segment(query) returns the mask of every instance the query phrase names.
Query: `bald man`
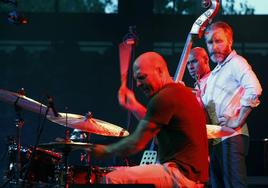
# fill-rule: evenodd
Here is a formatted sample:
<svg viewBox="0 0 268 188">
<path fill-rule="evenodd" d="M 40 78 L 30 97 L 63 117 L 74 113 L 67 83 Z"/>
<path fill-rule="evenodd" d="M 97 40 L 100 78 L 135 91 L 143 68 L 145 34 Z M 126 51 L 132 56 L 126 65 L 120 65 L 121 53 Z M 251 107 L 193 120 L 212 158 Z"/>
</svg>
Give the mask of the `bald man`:
<svg viewBox="0 0 268 188">
<path fill-rule="evenodd" d="M 201 82 L 202 83 L 205 82 L 206 79 L 209 75 L 210 71 L 209 62 L 209 58 L 207 53 L 205 49 L 200 47 L 196 47 L 192 49 L 191 49 L 188 60 L 187 64 L 187 68 L 192 78 L 196 81 L 195 85 L 199 87 Z"/>
<path fill-rule="evenodd" d="M 203 104 L 201 98 L 204 94 L 206 87 L 206 83 L 208 78 L 210 74 L 209 58 L 207 53 L 205 49 L 200 47 L 196 47 L 192 49 L 191 50 L 188 58 L 187 67 L 188 71 L 191 76 L 195 81 L 195 89 L 197 98 L 202 107 L 203 107 Z"/>
<path fill-rule="evenodd" d="M 138 88 L 140 88 L 149 99 L 147 109 L 138 103 L 133 92 L 125 87 L 120 88 L 119 95 L 119 101 L 122 106 L 136 114 L 140 120 L 135 131 L 129 136 L 116 143 L 107 146 L 97 145 L 91 151 L 94 156 L 101 157 L 112 155 L 128 155 L 136 153 L 144 149 L 151 139 L 156 136 L 158 143 L 158 150 L 160 164 L 154 164 L 130 167 L 116 170 L 107 174 L 104 178 L 104 183 L 121 184 L 154 184 L 156 188 L 177 187 L 203 187 L 208 178 L 208 150 L 205 117 L 201 107 L 195 97 L 190 90 L 181 84 L 176 84 L 170 76 L 166 63 L 162 56 L 154 52 L 148 52 L 139 56 L 135 61 L 133 67 L 134 76 Z"/>
</svg>

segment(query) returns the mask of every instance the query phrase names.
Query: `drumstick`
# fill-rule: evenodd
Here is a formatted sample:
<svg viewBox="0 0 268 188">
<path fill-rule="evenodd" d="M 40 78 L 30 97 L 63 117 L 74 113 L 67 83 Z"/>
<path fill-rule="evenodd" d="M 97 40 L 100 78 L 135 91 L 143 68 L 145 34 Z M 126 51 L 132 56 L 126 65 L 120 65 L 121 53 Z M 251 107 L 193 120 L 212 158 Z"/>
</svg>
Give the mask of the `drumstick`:
<svg viewBox="0 0 268 188">
<path fill-rule="evenodd" d="M 127 88 L 127 80 L 128 72 L 131 56 L 131 54 L 132 46 L 124 42 L 123 42 L 119 44 L 119 50 L 120 62 L 120 66 L 121 82 L 121 86 L 126 86 Z"/>
</svg>

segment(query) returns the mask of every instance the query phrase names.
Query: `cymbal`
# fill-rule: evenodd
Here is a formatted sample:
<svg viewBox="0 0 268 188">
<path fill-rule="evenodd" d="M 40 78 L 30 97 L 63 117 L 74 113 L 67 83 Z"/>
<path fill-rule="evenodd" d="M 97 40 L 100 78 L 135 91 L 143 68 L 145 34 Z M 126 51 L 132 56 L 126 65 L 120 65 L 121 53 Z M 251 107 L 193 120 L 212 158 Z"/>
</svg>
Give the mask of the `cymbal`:
<svg viewBox="0 0 268 188">
<path fill-rule="evenodd" d="M 75 150 L 84 149 L 89 149 L 93 147 L 93 144 L 87 143 L 68 141 L 70 142 L 61 141 L 63 142 L 52 142 L 40 144 L 39 143 L 38 147 L 41 148 L 52 150 L 52 149 L 57 151 L 60 152 L 70 152 Z"/>
<path fill-rule="evenodd" d="M 105 136 L 124 137 L 129 135 L 128 131 L 116 125 L 97 119 L 90 117 L 86 117 L 81 115 L 68 113 L 57 113 L 59 114 L 58 118 L 53 115 L 48 115 L 47 118 L 51 121 L 53 122 L 70 128 L 77 129 L 81 130 L 85 132 L 92 133 Z"/>
<path fill-rule="evenodd" d="M 60 159 L 62 158 L 62 154 L 57 152 L 55 152 L 51 150 L 40 148 L 37 147 L 36 149 L 37 153 L 38 151 L 39 153 L 44 155 L 45 154 L 56 159 Z M 27 151 L 30 152 L 28 153 L 32 154 L 33 147 Z"/>
<path fill-rule="evenodd" d="M 6 90 L 0 89 L 0 101 L 2 101 L 8 103 L 12 105 L 15 105 L 15 101 L 17 106 L 35 113 L 39 113 L 40 114 L 45 115 L 47 108 L 48 107 L 38 102 L 23 95 L 13 92 L 11 92 Z M 53 115 L 53 112 L 50 108 L 48 112 L 49 115 Z"/>
<path fill-rule="evenodd" d="M 234 133 L 235 131 L 234 129 L 227 127 L 220 126 L 218 125 L 214 125 L 208 124 L 206 125 L 207 131 L 207 135 L 208 139 L 219 138 L 221 138 L 225 136 L 228 136 Z"/>
</svg>

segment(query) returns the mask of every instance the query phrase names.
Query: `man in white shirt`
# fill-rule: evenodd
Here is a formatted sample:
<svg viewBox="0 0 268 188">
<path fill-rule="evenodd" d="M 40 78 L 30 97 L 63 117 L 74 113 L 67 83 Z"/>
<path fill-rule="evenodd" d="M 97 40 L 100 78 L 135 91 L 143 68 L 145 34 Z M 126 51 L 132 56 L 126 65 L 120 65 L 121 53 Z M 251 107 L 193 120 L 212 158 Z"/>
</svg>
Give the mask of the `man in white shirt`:
<svg viewBox="0 0 268 188">
<path fill-rule="evenodd" d="M 233 32 L 231 27 L 227 24 L 223 22 L 217 22 L 210 25 L 205 32 L 205 39 L 210 58 L 213 62 L 217 63 L 217 65 L 208 77 L 204 95 L 202 96 L 202 100 L 207 109 L 209 109 L 213 106 L 220 126 L 225 126 L 236 130 L 233 134 L 214 141 L 210 157 L 210 171 L 212 187 L 215 188 L 226 187 L 232 187 L 236 188 L 243 187 L 247 187 L 247 180 L 245 158 L 247 154 L 249 138 L 248 129 L 246 124 L 246 120 L 253 108 L 258 106 L 260 102 L 258 98 L 261 94 L 262 90 L 261 86 L 255 74 L 246 60 L 232 49 L 233 39 Z"/>
</svg>

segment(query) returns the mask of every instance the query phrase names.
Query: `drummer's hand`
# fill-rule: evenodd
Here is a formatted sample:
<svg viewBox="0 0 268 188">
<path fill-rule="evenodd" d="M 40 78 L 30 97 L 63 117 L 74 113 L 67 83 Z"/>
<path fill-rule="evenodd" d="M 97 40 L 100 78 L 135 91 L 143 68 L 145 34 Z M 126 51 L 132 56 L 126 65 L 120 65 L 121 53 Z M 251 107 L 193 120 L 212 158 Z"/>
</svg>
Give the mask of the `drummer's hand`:
<svg viewBox="0 0 268 188">
<path fill-rule="evenodd" d="M 186 86 L 184 82 L 180 80 L 180 81 L 177 82 L 181 84 L 184 86 Z"/>
<path fill-rule="evenodd" d="M 122 85 L 119 89 L 118 95 L 118 99 L 121 106 L 122 106 L 128 110 L 133 111 L 137 106 L 138 102 L 135 97 L 134 93 L 124 85 Z"/>
<path fill-rule="evenodd" d="M 94 147 L 90 149 L 91 154 L 95 157 L 98 158 L 103 158 L 107 156 L 108 156 L 108 152 L 106 148 L 108 148 L 104 145 L 103 145 L 98 144 L 94 145 Z"/>
</svg>

